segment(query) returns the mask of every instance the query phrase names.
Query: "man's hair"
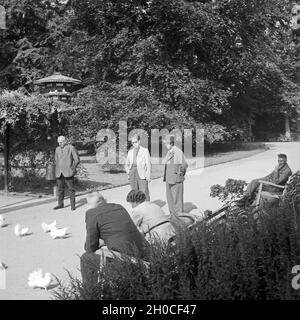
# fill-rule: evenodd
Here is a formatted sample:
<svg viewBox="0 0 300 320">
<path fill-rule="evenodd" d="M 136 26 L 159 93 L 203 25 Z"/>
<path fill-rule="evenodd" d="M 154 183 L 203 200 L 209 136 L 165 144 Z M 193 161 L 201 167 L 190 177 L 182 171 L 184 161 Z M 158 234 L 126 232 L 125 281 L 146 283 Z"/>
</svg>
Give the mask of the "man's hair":
<svg viewBox="0 0 300 320">
<path fill-rule="evenodd" d="M 139 142 L 140 140 L 140 136 L 138 135 L 133 135 L 130 139 L 131 142 L 135 137 Z"/>
<path fill-rule="evenodd" d="M 66 138 L 65 136 L 59 136 L 57 139 L 58 143 L 59 141 L 63 141 L 67 139 Z"/>
<path fill-rule="evenodd" d="M 142 203 L 146 200 L 146 196 L 142 191 L 138 190 L 131 190 L 128 194 L 126 200 L 127 202 L 132 203 Z"/>
<path fill-rule="evenodd" d="M 281 158 L 287 160 L 287 155 L 282 153 L 281 153 L 279 155 L 278 153 L 278 158 Z"/>
<path fill-rule="evenodd" d="M 106 200 L 102 194 L 98 191 L 96 190 L 91 191 L 90 193 L 88 193 L 87 197 L 89 197 L 93 195 L 93 194 L 97 194 L 98 198 L 98 202 L 106 202 Z"/>
<path fill-rule="evenodd" d="M 166 135 L 163 139 L 163 142 L 166 143 L 170 143 L 171 146 L 174 146 L 175 144 L 175 135 L 168 134 L 170 135 Z"/>
</svg>

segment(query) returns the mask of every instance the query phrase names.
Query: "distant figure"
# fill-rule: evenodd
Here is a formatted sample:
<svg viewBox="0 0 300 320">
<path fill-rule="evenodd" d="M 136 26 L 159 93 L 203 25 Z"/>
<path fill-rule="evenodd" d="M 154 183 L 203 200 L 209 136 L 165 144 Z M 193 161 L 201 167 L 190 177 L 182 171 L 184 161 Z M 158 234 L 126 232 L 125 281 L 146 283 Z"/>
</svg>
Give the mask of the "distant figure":
<svg viewBox="0 0 300 320">
<path fill-rule="evenodd" d="M 265 177 L 257 179 L 252 180 L 248 185 L 246 191 L 244 195 L 237 203 L 242 205 L 246 203 L 246 201 L 250 201 L 253 197 L 259 186 L 259 180 L 261 180 L 273 183 L 279 185 L 285 185 L 292 173 L 291 169 L 287 163 L 287 156 L 284 154 L 278 154 L 278 164 L 275 168 L 274 171 Z M 278 188 L 269 185 L 265 185 L 264 187 L 264 191 L 267 191 L 272 193 L 276 193 L 278 192 Z"/>
<path fill-rule="evenodd" d="M 56 149 L 55 154 L 56 176 L 58 188 L 58 205 L 54 209 L 56 210 L 64 207 L 65 184 L 67 185 L 69 190 L 71 207 L 72 211 L 76 209 L 75 204 L 75 195 L 74 180 L 74 176 L 76 172 L 76 169 L 80 161 L 77 150 L 76 151 L 75 147 L 67 143 L 65 136 L 59 136 L 57 141 L 59 145 Z"/>
<path fill-rule="evenodd" d="M 185 176 L 188 165 L 186 161 L 183 153 L 175 144 L 175 136 L 169 135 L 164 138 L 163 141 L 168 150 L 165 160 L 165 167 L 163 181 L 167 182 L 166 183 L 166 193 L 169 210 L 171 215 L 177 215 L 184 212 L 183 204 L 184 206 L 183 197 L 183 183 L 185 179 Z"/>
<path fill-rule="evenodd" d="M 81 270 L 83 282 L 93 281 L 96 285 L 98 276 L 97 274 L 101 264 L 101 247 L 105 246 L 107 249 L 139 258 L 144 258 L 146 251 L 146 241 L 134 224 L 127 211 L 121 205 L 112 203 L 107 203 L 103 196 L 99 192 L 95 191 L 88 195 L 87 200 L 90 208 L 86 211 L 85 223 L 86 221 L 86 233 L 85 252 L 81 257 Z"/>
<path fill-rule="evenodd" d="M 141 191 L 135 190 L 131 190 L 127 196 L 127 202 L 129 202 L 133 208 L 132 211 L 131 217 L 138 228 L 144 235 L 147 241 L 150 242 L 157 240 L 160 240 L 167 243 L 171 238 L 175 236 L 175 230 L 171 223 L 169 219 L 165 214 L 163 210 L 157 205 L 153 203 L 146 201 L 146 195 Z"/>
<path fill-rule="evenodd" d="M 131 140 L 133 147 L 129 150 L 127 158 L 125 164 L 125 169 L 128 175 L 129 180 L 130 184 L 132 190 L 139 190 L 143 191 L 146 196 L 146 200 L 150 201 L 149 189 L 148 184 L 151 180 L 151 160 L 150 155 L 148 149 L 144 148 L 145 147 L 140 146 L 140 136 L 133 136 Z"/>
</svg>

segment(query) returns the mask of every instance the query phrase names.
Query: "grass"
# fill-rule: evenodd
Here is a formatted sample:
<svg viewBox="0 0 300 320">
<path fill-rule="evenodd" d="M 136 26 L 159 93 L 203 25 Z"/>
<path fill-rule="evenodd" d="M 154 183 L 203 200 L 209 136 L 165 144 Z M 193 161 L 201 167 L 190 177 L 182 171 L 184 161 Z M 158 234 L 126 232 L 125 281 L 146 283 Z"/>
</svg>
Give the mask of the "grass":
<svg viewBox="0 0 300 320">
<path fill-rule="evenodd" d="M 300 292 L 292 287 L 292 267 L 300 264 L 300 241 L 299 222 L 295 225 L 293 217 L 293 210 L 290 206 L 280 207 L 269 207 L 261 211 L 258 219 L 254 219 L 251 214 L 241 217 L 232 217 L 227 223 L 206 225 L 200 224 L 190 231 L 181 232 L 177 238 L 175 246 L 164 246 L 158 243 L 151 248 L 148 258 L 150 265 L 149 270 L 142 264 L 135 264 L 117 260 L 101 271 L 100 276 L 101 282 L 83 286 L 80 280 L 70 276 L 70 283 L 66 286 L 61 286 L 54 292 L 53 297 L 59 300 L 96 300 L 117 299 L 136 300 L 140 299 L 153 300 L 183 300 L 187 299 L 196 300 L 247 300 L 300 299 Z"/>
</svg>

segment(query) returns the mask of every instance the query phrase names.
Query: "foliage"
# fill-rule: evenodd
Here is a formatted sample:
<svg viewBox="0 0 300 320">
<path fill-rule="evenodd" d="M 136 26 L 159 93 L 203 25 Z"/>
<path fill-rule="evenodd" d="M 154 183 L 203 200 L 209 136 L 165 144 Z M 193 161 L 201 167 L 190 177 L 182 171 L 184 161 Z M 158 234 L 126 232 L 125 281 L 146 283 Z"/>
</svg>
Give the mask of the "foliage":
<svg viewBox="0 0 300 320">
<path fill-rule="evenodd" d="M 282 134 L 278 137 L 277 141 L 280 142 L 291 142 L 292 140 L 292 138 L 289 138 Z"/>
<path fill-rule="evenodd" d="M 210 196 L 214 198 L 218 198 L 219 200 L 223 202 L 228 203 L 239 198 L 243 195 L 245 186 L 247 185 L 246 181 L 243 180 L 227 179 L 225 183 L 225 187 L 218 184 L 211 186 L 211 191 Z"/>
<path fill-rule="evenodd" d="M 195 1 L 179 0 L 122 0 L 118 1 L 80 0 L 67 1 L 65 5 L 53 0 L 3 0 L 2 4 L 7 8 L 8 28 L 1 44 L 0 85 L 10 89 L 22 87 L 33 91 L 32 81 L 56 70 L 73 77 L 81 79 L 85 88 L 76 103 L 86 109 L 72 116 L 70 125 L 72 138 L 88 140 L 103 126 L 111 128 L 120 120 L 129 120 L 129 129 L 146 126 L 147 131 L 151 127 L 202 127 L 207 130 L 206 141 L 211 143 L 226 139 L 244 139 L 248 134 L 248 120 L 259 114 L 277 114 L 280 120 L 282 111 L 286 111 L 292 116 L 299 105 L 299 83 L 294 66 L 295 49 L 289 31 L 289 18 L 292 1 L 272 0 L 268 1 L 252 0 Z"/>
<path fill-rule="evenodd" d="M 286 204 L 297 205 L 299 206 L 300 202 L 300 171 L 296 171 L 298 172 L 293 173 L 291 177 L 289 179 L 286 185 L 286 189 L 284 193 L 283 199 Z"/>
<path fill-rule="evenodd" d="M 299 293 L 291 287 L 292 276 L 291 271 L 293 266 L 299 264 L 300 252 L 300 238 L 293 221 L 293 212 L 289 206 L 280 209 L 272 208 L 268 211 L 261 212 L 259 220 L 254 220 L 250 214 L 244 219 L 233 218 L 230 224 L 200 224 L 191 231 L 180 234 L 176 240 L 176 246 L 167 248 L 159 244 L 152 246 L 148 258 L 150 265 L 149 270 L 141 263 L 135 264 L 116 260 L 99 273 L 101 282 L 84 286 L 80 280 L 71 276 L 70 283 L 57 289 L 54 294 L 55 299 L 66 300 L 92 300 L 121 299 L 136 300 L 140 299 L 151 300 L 172 300 L 176 299 L 215 300 L 219 299 L 248 300 L 299 299 Z"/>
<path fill-rule="evenodd" d="M 54 125 L 54 119 L 52 119 L 57 113 L 60 110 L 66 109 L 69 107 L 62 102 L 49 100 L 43 96 L 35 94 L 28 95 L 20 91 L 8 91 L 4 90 L 0 95 L 0 122 L 1 128 L 0 133 L 3 135 L 5 129 L 8 125 L 11 130 L 11 152 L 19 152 L 31 150 L 40 151 L 47 149 L 47 145 L 49 145 L 49 139 L 54 138 L 48 135 L 51 133 L 48 130 L 49 126 Z M 56 135 L 62 132 L 65 124 L 62 118 L 58 118 Z"/>
</svg>

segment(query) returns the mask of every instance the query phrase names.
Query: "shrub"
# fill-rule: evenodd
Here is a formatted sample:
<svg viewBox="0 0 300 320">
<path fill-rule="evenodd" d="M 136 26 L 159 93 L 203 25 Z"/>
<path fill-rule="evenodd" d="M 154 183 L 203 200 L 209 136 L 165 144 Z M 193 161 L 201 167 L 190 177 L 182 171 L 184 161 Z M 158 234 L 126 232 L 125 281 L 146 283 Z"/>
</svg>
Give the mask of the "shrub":
<svg viewBox="0 0 300 320">
<path fill-rule="evenodd" d="M 145 268 L 143 264 L 134 264 L 117 260 L 102 270 L 100 274 L 100 282 L 91 286 L 83 286 L 79 279 L 74 279 L 70 274 L 70 285 L 62 286 L 54 292 L 54 297 L 61 300 L 120 299 L 156 299 L 160 300 L 171 299 L 235 299 L 239 300 L 248 299 L 299 299 L 300 293 L 292 289 L 291 284 L 292 276 L 291 271 L 293 266 L 300 263 L 300 238 L 292 217 L 292 208 L 286 206 L 281 208 L 270 208 L 260 212 L 259 219 L 255 219 L 249 214 L 246 218 L 232 217 L 227 223 L 207 225 L 203 223 L 196 226 L 191 230 L 180 233 L 177 238 L 175 246 L 164 246 L 158 243 L 151 247 L 148 259 L 150 263 L 149 269 Z"/>
<path fill-rule="evenodd" d="M 212 186 L 210 196 L 214 198 L 216 197 L 221 201 L 226 203 L 230 202 L 239 198 L 243 195 L 245 186 L 247 185 L 246 181 L 243 180 L 227 179 L 225 183 L 225 187 L 218 184 Z"/>
</svg>

